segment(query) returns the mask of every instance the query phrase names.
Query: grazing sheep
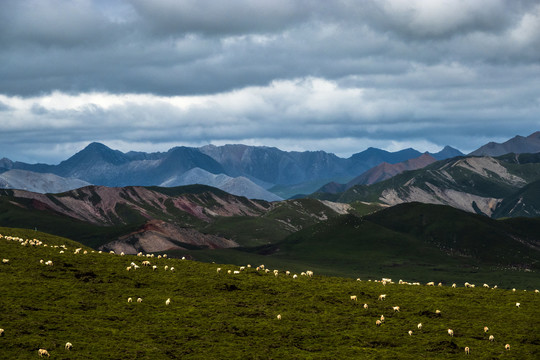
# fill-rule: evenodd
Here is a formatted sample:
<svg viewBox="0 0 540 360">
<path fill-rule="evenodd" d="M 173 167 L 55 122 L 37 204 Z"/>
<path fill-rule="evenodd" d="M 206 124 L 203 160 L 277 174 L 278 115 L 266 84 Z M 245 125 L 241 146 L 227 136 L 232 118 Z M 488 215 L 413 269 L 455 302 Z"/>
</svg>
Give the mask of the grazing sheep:
<svg viewBox="0 0 540 360">
<path fill-rule="evenodd" d="M 45 265 L 52 266 L 53 266 L 53 262 L 51 260 L 47 260 L 49 261 L 45 262 Z"/>
<path fill-rule="evenodd" d="M 409 336 L 412 336 L 413 332 L 412 330 L 409 330 L 408 333 Z"/>
<path fill-rule="evenodd" d="M 520 307 L 520 303 L 518 302 L 517 301 L 515 305 L 517 305 L 515 306 L 519 308 Z"/>
<path fill-rule="evenodd" d="M 164 268 L 165 271 L 167 271 L 169 267 L 167 266 L 169 265 L 165 265 Z"/>
<path fill-rule="evenodd" d="M 295 279 L 299 276 L 296 274 L 295 274 L 293 275 L 293 279 Z"/>
<path fill-rule="evenodd" d="M 510 350 L 510 344 L 505 344 L 505 350 Z"/>
<path fill-rule="evenodd" d="M 130 296 L 127 300 L 128 303 L 131 303 L 132 302 L 132 298 Z"/>
<path fill-rule="evenodd" d="M 351 294 L 350 299 L 356 302 L 357 300 L 357 296 L 356 295 L 352 295 Z"/>
<path fill-rule="evenodd" d="M 490 329 L 486 326 L 484 326 L 484 331 L 486 334 L 489 330 Z"/>
<path fill-rule="evenodd" d="M 125 268 L 127 269 L 125 270 L 130 271 L 131 270 L 131 266 L 129 266 Z"/>
<path fill-rule="evenodd" d="M 454 335 L 454 331 L 452 329 L 448 329 L 447 331 L 449 335 L 453 337 Z"/>
<path fill-rule="evenodd" d="M 437 309 L 435 312 L 438 316 L 439 315 L 441 314 L 441 311 Z"/>
<path fill-rule="evenodd" d="M 368 309 L 368 305 L 366 302 L 363 306 L 364 309 Z"/>
<path fill-rule="evenodd" d="M 438 287 L 442 287 L 443 286 L 441 282 L 439 282 L 438 285 Z"/>
<path fill-rule="evenodd" d="M 434 286 L 435 285 L 434 282 L 429 282 L 425 285 L 430 286 Z"/>
<path fill-rule="evenodd" d="M 244 271 L 245 270 L 245 266 L 241 266 L 239 269 L 240 271 Z"/>
<path fill-rule="evenodd" d="M 5 263 L 9 263 L 9 259 L 4 259 L 6 258 L 2 259 L 2 263 L 7 264 Z"/>
<path fill-rule="evenodd" d="M 240 274 L 240 271 L 236 270 L 232 273 L 236 274 Z"/>
<path fill-rule="evenodd" d="M 158 267 L 155 265 L 153 266 L 152 267 L 153 271 L 157 270 Z"/>
<path fill-rule="evenodd" d="M 71 350 L 73 346 L 72 343 L 68 342 L 65 344 L 65 350 Z"/>
<path fill-rule="evenodd" d="M 490 288 L 488 284 L 484 283 L 483 286 L 485 288 Z"/>
<path fill-rule="evenodd" d="M 494 336 L 492 335 L 489 336 L 489 341 L 493 342 L 494 340 Z"/>
<path fill-rule="evenodd" d="M 169 297 L 165 302 L 165 305 L 169 306 L 167 305 L 169 305 L 171 301 Z"/>
<path fill-rule="evenodd" d="M 380 320 L 382 322 L 386 321 L 385 320 L 385 319 L 384 315 L 381 315 Z"/>
<path fill-rule="evenodd" d="M 181 260 L 186 260 L 186 257 L 184 255 Z"/>
<path fill-rule="evenodd" d="M 314 273 L 312 272 L 314 271 L 308 270 L 307 269 L 306 274 L 308 277 L 313 277 Z"/>
<path fill-rule="evenodd" d="M 380 320 L 376 320 L 376 324 L 377 326 L 381 326 L 382 322 Z"/>
<path fill-rule="evenodd" d="M 170 270 L 172 272 L 174 272 L 175 268 L 173 267 L 171 267 Z"/>
<path fill-rule="evenodd" d="M 381 294 L 380 296 L 379 294 L 378 300 L 385 300 L 386 296 L 386 294 Z"/>
<path fill-rule="evenodd" d="M 220 273 L 222 269 L 219 267 L 216 269 L 217 274 L 218 273 Z"/>
<path fill-rule="evenodd" d="M 45 355 L 48 357 L 50 357 L 50 355 L 46 349 L 40 349 L 38 350 L 38 354 L 41 358 L 42 357 Z"/>
<path fill-rule="evenodd" d="M 516 292 L 516 289 L 514 288 L 513 287 L 512 292 Z"/>
<path fill-rule="evenodd" d="M 399 312 L 400 311 L 400 307 L 398 306 L 394 306 L 392 307 L 394 311 L 395 312 Z"/>
<path fill-rule="evenodd" d="M 3 336 L 4 336 L 4 329 L 0 329 L 0 337 Z"/>
<path fill-rule="evenodd" d="M 453 283 L 452 286 L 452 288 L 456 288 L 457 287 L 456 283 Z"/>
<path fill-rule="evenodd" d="M 142 303 L 142 298 L 138 297 L 140 298 L 137 298 L 137 303 Z"/>
<path fill-rule="evenodd" d="M 125 256 L 125 254 L 126 253 L 122 252 L 121 251 L 120 256 Z"/>
<path fill-rule="evenodd" d="M 230 274 L 232 273 L 232 270 L 228 270 L 227 273 Z"/>
<path fill-rule="evenodd" d="M 417 327 L 420 331 L 422 328 L 422 323 L 419 323 L 417 326 Z"/>
<path fill-rule="evenodd" d="M 465 347 L 465 353 L 468 354 L 470 353 L 470 351 L 469 347 Z"/>
<path fill-rule="evenodd" d="M 277 316 L 277 320 L 281 320 L 282 318 L 281 314 L 278 314 Z"/>
</svg>

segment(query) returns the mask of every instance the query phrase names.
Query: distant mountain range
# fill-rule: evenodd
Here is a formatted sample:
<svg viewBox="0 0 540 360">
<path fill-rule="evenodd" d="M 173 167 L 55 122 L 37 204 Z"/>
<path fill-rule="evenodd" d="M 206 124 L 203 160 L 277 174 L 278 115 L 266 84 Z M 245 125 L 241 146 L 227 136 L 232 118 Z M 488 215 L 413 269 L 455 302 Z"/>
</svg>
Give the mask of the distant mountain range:
<svg viewBox="0 0 540 360">
<path fill-rule="evenodd" d="M 24 178 L 28 178 L 28 172 L 50 174 L 72 180 L 65 180 L 62 187 L 35 186 L 30 189 L 39 192 L 66 191 L 74 188 L 78 184 L 71 179 L 78 179 L 90 184 L 113 187 L 132 186 L 172 186 L 198 183 L 217 187 L 234 194 L 271 201 L 276 201 L 300 193 L 311 193 L 329 181 L 342 180 L 349 181 L 370 168 L 384 162 L 392 164 L 418 157 L 421 153 L 413 149 L 408 149 L 392 152 L 371 148 L 345 159 L 323 151 L 307 152 L 288 152 L 270 147 L 259 147 L 242 145 L 206 146 L 200 148 L 176 147 L 164 153 L 124 152 L 111 149 L 101 143 L 91 143 L 84 149 L 57 165 L 20 163 L 5 159 L 0 160 L 0 172 L 11 170 L 23 170 L 27 172 L 23 179 L 4 181 L 1 185 L 5 188 L 31 188 L 24 185 Z M 442 159 L 462 154 L 457 150 L 446 146 L 441 152 L 432 155 L 436 158 Z"/>
<path fill-rule="evenodd" d="M 411 148 L 393 152 L 370 148 L 345 159 L 324 151 L 288 152 L 271 147 L 242 145 L 204 146 L 199 148 L 175 147 L 166 152 L 149 153 L 132 151 L 126 153 L 111 149 L 101 143 L 91 143 L 84 149 L 57 165 L 21 163 L 5 159 L 0 160 L 0 188 L 18 188 L 44 193 L 62 192 L 90 184 L 112 187 L 135 186 L 174 186 L 192 184 L 201 184 L 217 187 L 232 194 L 270 201 L 277 201 L 295 196 L 309 194 L 318 191 L 328 193 L 341 193 L 359 185 L 369 185 L 391 178 L 405 171 L 419 169 L 434 162 L 464 156 L 461 152 L 448 146 L 437 153 L 421 153 Z M 475 156 L 497 156 L 508 153 L 535 153 L 540 151 L 540 131 L 525 137 L 517 136 L 501 144 L 490 143 L 469 154 Z"/>
<path fill-rule="evenodd" d="M 491 142 L 470 153 L 469 155 L 476 156 L 498 156 L 510 153 L 514 153 L 518 154 L 525 153 L 536 153 L 540 152 L 540 130 L 526 137 L 517 136 L 503 143 L 499 143 Z"/>
</svg>

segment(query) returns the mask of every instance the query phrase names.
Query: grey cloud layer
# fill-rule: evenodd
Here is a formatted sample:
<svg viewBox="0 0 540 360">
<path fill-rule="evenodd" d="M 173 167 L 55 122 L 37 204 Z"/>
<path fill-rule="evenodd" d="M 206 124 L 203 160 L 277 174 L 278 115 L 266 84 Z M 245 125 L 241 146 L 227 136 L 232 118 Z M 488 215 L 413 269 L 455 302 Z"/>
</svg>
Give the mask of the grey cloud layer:
<svg viewBox="0 0 540 360">
<path fill-rule="evenodd" d="M 455 62 L 473 67 L 486 63 L 500 64 L 501 68 L 526 64 L 537 64 L 540 57 L 540 7 L 533 1 L 471 1 L 459 0 L 447 2 L 426 1 L 259 1 L 251 0 L 213 1 L 209 0 L 107 1 L 8 0 L 2 2 L 0 16 L 0 43 L 5 50 L 0 55 L 3 93 L 23 96 L 56 90 L 77 91 L 145 92 L 164 94 L 213 93 L 253 85 L 262 85 L 274 79 L 309 76 L 339 79 L 352 75 L 361 75 L 368 78 L 373 74 L 405 75 L 417 64 L 431 65 Z"/>
<path fill-rule="evenodd" d="M 145 144 L 150 142 L 166 144 L 232 141 L 262 143 L 269 138 L 269 145 L 303 143 L 308 148 L 328 142 L 325 150 L 348 153 L 362 150 L 359 143 L 396 140 L 411 144 L 453 145 L 469 151 L 489 140 L 502 140 L 516 134 L 526 135 L 538 129 L 540 109 L 540 4 L 534 0 L 455 0 L 451 1 L 399 0 L 296 0 L 227 0 L 4 0 L 0 2 L 0 96 L 0 119 L 4 128 L 2 142 L 25 153 L 26 159 L 38 156 L 19 144 L 29 141 L 28 134 L 37 134 L 44 147 L 56 148 L 55 159 L 88 141 L 102 141 Z M 76 95 L 97 92 L 108 94 L 153 94 L 155 102 L 123 102 L 111 107 L 89 101 L 82 106 L 58 109 L 39 101 L 39 97 L 56 92 Z M 181 108 L 159 99 L 163 97 L 209 95 L 200 105 Z M 36 97 L 35 104 L 17 102 Z M 354 139 L 331 145 L 334 139 Z M 10 154 L 3 147 L 0 157 Z M 59 141 L 72 144 L 57 147 Z"/>
</svg>

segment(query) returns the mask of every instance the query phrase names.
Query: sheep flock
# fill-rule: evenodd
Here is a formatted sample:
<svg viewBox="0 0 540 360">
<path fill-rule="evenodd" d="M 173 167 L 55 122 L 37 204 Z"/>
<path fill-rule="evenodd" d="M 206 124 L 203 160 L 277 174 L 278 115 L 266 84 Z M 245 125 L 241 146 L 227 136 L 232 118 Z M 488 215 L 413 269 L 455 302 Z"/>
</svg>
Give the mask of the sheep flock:
<svg viewBox="0 0 540 360">
<path fill-rule="evenodd" d="M 540 358 L 540 295 L 538 290 L 513 290 L 487 284 L 427 282 L 395 281 L 388 277 L 370 280 L 337 278 L 316 275 L 313 270 L 274 269 L 262 264 L 241 266 L 203 263 L 159 254 L 127 254 L 93 250 L 71 241 L 27 239 L 23 237 L 0 235 L 1 248 L 0 280 L 4 286 L 0 296 L 0 306 L 8 315 L 0 317 L 0 351 L 23 354 L 20 358 L 46 357 L 67 359 L 106 358 L 109 353 L 111 358 L 233 358 L 242 354 L 247 358 L 379 358 L 416 358 L 455 358 L 462 356 L 485 358 Z M 263 351 L 255 356 L 251 351 Z"/>
</svg>

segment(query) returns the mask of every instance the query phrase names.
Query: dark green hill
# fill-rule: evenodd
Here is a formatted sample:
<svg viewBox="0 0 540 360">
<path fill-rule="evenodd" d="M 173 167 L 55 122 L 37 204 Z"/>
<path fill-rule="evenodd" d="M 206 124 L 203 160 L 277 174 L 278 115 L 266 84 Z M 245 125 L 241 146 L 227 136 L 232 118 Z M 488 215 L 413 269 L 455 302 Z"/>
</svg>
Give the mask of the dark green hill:
<svg viewBox="0 0 540 360">
<path fill-rule="evenodd" d="M 464 357 L 465 346 L 476 358 L 536 359 L 540 357 L 540 294 L 518 288 L 516 292 L 502 289 L 465 288 L 459 283 L 458 288 L 398 285 L 319 276 L 294 278 L 281 267 L 277 276 L 250 267 L 236 274 L 226 272 L 239 270 L 238 266 L 207 264 L 186 260 L 115 255 L 90 251 L 74 254 L 77 243 L 32 231 L 0 228 L 0 234 L 20 236 L 22 241 L 0 238 L 0 252 L 7 263 L 0 262 L 0 307 L 1 311 L 0 326 L 4 331 L 0 339 L 1 357 L 7 359 L 36 359 L 38 348 L 46 349 L 53 359 L 290 359 L 456 359 Z M 25 239 L 40 239 L 45 244 L 21 246 Z M 132 262 L 138 264 L 139 270 L 125 270 Z M 382 314 L 386 321 L 380 327 L 375 324 Z M 41 264 L 40 259 L 52 260 L 53 266 Z M 158 268 L 141 266 L 144 259 Z M 73 344 L 72 351 L 65 350 L 66 341 Z M 380 294 L 386 294 L 386 301 L 377 300 Z M 361 226 L 350 218 L 349 226 Z M 394 312 L 391 306 L 400 306 L 400 312 Z M 511 345 L 511 351 L 503 350 L 506 343 Z M 446 331 L 450 328 L 455 332 L 452 338 Z M 490 334 L 495 336 L 494 343 L 487 340 Z M 488 334 L 483 331 L 484 325 L 489 327 Z M 357 295 L 357 301 L 350 300 L 352 295 Z M 420 331 L 417 327 L 418 323 L 424 324 Z"/>
<path fill-rule="evenodd" d="M 301 264 L 314 267 L 326 274 L 366 278 L 378 278 L 383 276 L 450 283 L 456 281 L 478 281 L 508 285 L 516 281 L 525 286 L 527 282 L 532 281 L 528 286 L 540 286 L 540 280 L 535 274 L 540 268 L 540 237 L 535 231 L 540 225 L 540 220 L 529 220 L 530 224 L 524 227 L 517 221 L 498 221 L 445 206 L 416 203 L 400 205 L 362 217 L 350 215 L 334 218 L 297 232 L 286 238 L 283 242 L 257 249 L 257 254 L 266 254 L 267 262 L 276 261 L 280 264 Z"/>
</svg>

